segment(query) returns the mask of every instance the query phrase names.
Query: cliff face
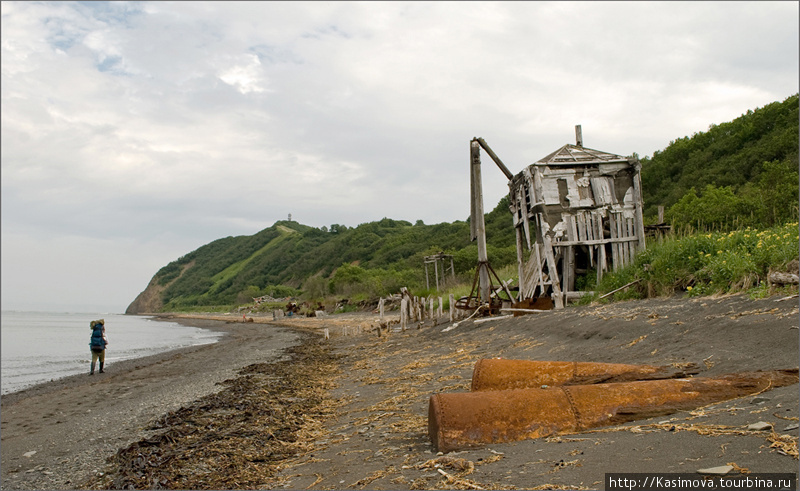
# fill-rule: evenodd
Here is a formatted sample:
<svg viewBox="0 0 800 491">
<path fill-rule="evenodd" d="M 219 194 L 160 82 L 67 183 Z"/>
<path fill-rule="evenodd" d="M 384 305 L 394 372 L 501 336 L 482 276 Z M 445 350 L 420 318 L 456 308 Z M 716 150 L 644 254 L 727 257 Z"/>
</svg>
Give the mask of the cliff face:
<svg viewBox="0 0 800 491">
<path fill-rule="evenodd" d="M 163 307 L 163 303 L 161 299 L 161 294 L 166 287 L 158 284 L 158 277 L 154 276 L 144 291 L 141 292 L 136 298 L 127 308 L 125 313 L 134 315 L 138 314 L 155 313 L 160 311 Z"/>
<path fill-rule="evenodd" d="M 162 293 L 179 278 L 190 268 L 195 264 L 194 260 L 183 266 L 178 277 L 173 279 L 166 284 L 160 284 L 161 277 L 158 272 L 150 281 L 148 285 L 127 308 L 125 313 L 130 315 L 157 313 L 161 311 L 164 306 Z"/>
</svg>

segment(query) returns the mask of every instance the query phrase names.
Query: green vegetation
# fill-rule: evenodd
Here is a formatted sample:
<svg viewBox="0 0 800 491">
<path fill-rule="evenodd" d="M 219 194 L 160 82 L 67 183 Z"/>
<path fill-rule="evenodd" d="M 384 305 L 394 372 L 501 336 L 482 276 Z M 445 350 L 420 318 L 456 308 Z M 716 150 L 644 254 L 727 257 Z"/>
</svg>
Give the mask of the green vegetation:
<svg viewBox="0 0 800 491">
<path fill-rule="evenodd" d="M 665 149 L 641 160 L 646 222 L 655 223 L 658 206 L 665 205 L 667 221 L 673 225 L 674 234 L 661 241 L 648 241 L 648 247 L 629 268 L 606 274 L 598 286 L 593 271 L 576 279 L 579 288 L 603 294 L 639 279 L 637 284 L 615 294 L 614 299 L 641 298 L 684 292 L 689 295 L 750 291 L 754 295 L 767 295 L 766 275 L 798 257 L 798 94 L 747 113 L 731 122 L 711 126 L 708 131 L 672 141 Z M 468 294 L 475 274 L 478 246 L 469 240 L 469 220 L 430 225 L 386 218 L 352 227 L 339 224 L 316 228 L 284 220 L 251 236 L 227 237 L 212 242 L 168 264 L 156 273 L 156 283 L 161 286 L 164 311 L 201 310 L 233 310 L 238 305 L 252 305 L 252 298 L 267 295 L 277 298 L 291 297 L 313 303 L 333 304 L 347 298 L 349 306 L 367 304 L 407 286 L 415 295 L 427 293 L 423 257 L 443 252 L 454 257 L 455 280 L 447 277 L 443 297 L 452 292 L 457 298 Z M 515 237 L 506 196 L 485 216 L 490 263 L 502 279 L 517 278 Z M 261 310 L 283 305 L 261 304 Z"/>
<path fill-rule="evenodd" d="M 212 242 L 165 266 L 156 274 L 158 284 L 166 286 L 161 298 L 167 312 L 223 305 L 233 306 L 252 302 L 252 298 L 267 295 L 277 298 L 302 296 L 305 301 L 322 302 L 330 298 L 347 298 L 352 302 L 364 302 L 394 293 L 404 286 L 420 292 L 425 284 L 423 261 L 425 256 L 442 252 L 453 255 L 456 275 L 460 281 L 470 281 L 477 259 L 477 246 L 469 241 L 469 222 L 463 221 L 426 225 L 420 221 L 415 224 L 385 218 L 379 221 L 367 223 L 351 228 L 337 224 L 317 229 L 293 222 L 281 221 L 253 236 L 229 237 Z M 508 208 L 508 198 L 503 198 L 492 212 L 484 215 L 489 232 L 488 255 L 495 268 L 516 263 L 515 239 Z"/>
<path fill-rule="evenodd" d="M 748 227 L 768 227 L 798 219 L 798 130 L 799 112 L 798 95 L 794 94 L 782 102 L 774 102 L 754 111 L 750 110 L 733 121 L 712 126 L 706 131 L 672 141 L 664 150 L 655 152 L 652 158 L 642 158 L 642 185 L 646 219 L 655 223 L 659 204 L 666 209 L 666 220 L 678 229 L 690 227 L 699 230 L 722 230 L 727 231 Z"/>
<path fill-rule="evenodd" d="M 616 299 L 646 298 L 683 292 L 691 296 L 732 293 L 750 291 L 756 296 L 763 296 L 768 289 L 767 276 L 770 272 L 784 270 L 789 263 L 798 259 L 798 222 L 759 230 L 747 228 L 742 230 L 727 232 L 697 233 L 681 237 L 674 237 L 652 244 L 628 267 L 606 275 L 596 289 L 596 296 L 614 290 L 639 279 L 637 284 L 614 295 Z"/>
</svg>

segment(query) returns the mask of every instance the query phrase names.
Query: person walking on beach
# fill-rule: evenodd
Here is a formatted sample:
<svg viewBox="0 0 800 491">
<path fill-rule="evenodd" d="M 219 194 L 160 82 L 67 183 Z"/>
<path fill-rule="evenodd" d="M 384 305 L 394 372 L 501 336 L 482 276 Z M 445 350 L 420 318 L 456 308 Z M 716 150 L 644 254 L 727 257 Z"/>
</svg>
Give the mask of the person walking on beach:
<svg viewBox="0 0 800 491">
<path fill-rule="evenodd" d="M 89 343 L 92 355 L 90 375 L 93 375 L 95 371 L 95 365 L 99 358 L 99 372 L 104 374 L 104 368 L 105 350 L 108 343 L 105 332 L 104 319 L 90 322 L 90 326 L 92 330 L 92 334 Z"/>
</svg>

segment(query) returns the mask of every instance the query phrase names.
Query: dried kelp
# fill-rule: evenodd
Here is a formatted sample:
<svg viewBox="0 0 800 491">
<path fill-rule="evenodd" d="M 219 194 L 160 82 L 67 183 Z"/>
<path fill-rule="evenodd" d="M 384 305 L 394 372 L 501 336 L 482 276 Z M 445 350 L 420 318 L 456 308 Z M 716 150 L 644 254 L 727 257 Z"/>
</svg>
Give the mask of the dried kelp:
<svg viewBox="0 0 800 491">
<path fill-rule="evenodd" d="M 254 364 L 242 369 L 237 377 L 223 383 L 226 387 L 219 392 L 202 398 L 188 406 L 164 415 L 150 427 L 155 433 L 118 451 L 109 461 L 109 468 L 104 476 L 86 485 L 92 488 L 129 489 L 244 489 L 275 486 L 277 473 L 291 461 L 313 451 L 313 441 L 323 434 L 323 423 L 339 405 L 328 394 L 334 383 L 332 375 L 338 370 L 335 355 L 331 354 L 329 344 L 321 342 L 317 336 L 306 334 L 301 344 L 287 350 L 288 359 L 268 364 Z"/>
</svg>

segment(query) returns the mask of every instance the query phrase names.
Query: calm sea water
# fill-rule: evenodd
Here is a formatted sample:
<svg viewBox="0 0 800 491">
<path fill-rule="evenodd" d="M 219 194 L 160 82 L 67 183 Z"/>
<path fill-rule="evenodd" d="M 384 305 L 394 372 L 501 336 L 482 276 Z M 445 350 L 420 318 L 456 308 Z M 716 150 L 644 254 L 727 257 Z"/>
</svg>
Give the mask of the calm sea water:
<svg viewBox="0 0 800 491">
<path fill-rule="evenodd" d="M 222 334 L 214 331 L 184 326 L 171 322 L 157 321 L 149 317 L 108 314 L 88 314 L 3 311 L 0 315 L 0 344 L 1 348 L 0 367 L 0 384 L 3 394 L 18 391 L 32 385 L 75 374 L 88 373 L 91 359 L 91 355 L 88 343 L 91 333 L 89 322 L 101 318 L 105 320 L 108 343 L 105 365 L 109 368 L 117 361 L 147 356 L 178 348 L 216 342 Z"/>
</svg>

